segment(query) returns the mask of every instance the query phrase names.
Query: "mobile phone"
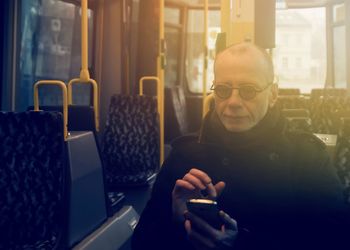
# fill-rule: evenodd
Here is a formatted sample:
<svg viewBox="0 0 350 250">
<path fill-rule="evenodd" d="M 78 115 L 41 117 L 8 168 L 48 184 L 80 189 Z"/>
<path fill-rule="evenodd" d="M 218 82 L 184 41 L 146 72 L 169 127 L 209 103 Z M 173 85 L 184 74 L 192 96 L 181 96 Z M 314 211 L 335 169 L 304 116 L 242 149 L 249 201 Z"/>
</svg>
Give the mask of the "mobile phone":
<svg viewBox="0 0 350 250">
<path fill-rule="evenodd" d="M 189 211 L 190 212 L 196 215 L 204 220 L 209 224 L 215 228 L 220 230 L 223 223 L 221 218 L 219 214 L 219 210 L 217 206 L 217 202 L 209 199 L 191 199 L 187 201 L 187 207 Z"/>
</svg>

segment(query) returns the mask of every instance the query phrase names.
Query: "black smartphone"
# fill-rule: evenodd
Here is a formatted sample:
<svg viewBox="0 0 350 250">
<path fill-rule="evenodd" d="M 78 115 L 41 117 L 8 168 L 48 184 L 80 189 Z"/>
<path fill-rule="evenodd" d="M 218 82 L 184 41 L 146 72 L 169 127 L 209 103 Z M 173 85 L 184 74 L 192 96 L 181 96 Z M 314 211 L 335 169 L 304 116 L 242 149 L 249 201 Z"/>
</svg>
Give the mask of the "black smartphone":
<svg viewBox="0 0 350 250">
<path fill-rule="evenodd" d="M 189 211 L 190 212 L 196 215 L 204 220 L 209 224 L 215 228 L 219 230 L 220 230 L 223 223 L 222 219 L 221 219 L 219 214 L 219 210 L 217 206 L 217 202 L 209 199 L 191 199 L 187 201 L 187 207 Z"/>
</svg>

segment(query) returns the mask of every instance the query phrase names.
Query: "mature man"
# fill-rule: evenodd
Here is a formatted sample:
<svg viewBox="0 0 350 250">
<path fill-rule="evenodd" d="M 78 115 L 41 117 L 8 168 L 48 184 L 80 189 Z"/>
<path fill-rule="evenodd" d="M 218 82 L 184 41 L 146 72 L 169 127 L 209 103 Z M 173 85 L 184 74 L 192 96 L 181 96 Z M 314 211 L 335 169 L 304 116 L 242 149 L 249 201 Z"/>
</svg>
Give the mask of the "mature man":
<svg viewBox="0 0 350 250">
<path fill-rule="evenodd" d="M 249 43 L 241 43 L 230 47 L 217 55 L 214 68 L 215 78 L 212 89 L 215 97 L 215 109 L 206 115 L 199 136 L 185 136 L 174 142 L 172 151 L 159 174 L 153 188 L 152 196 L 141 217 L 133 238 L 133 249 L 338 249 L 349 246 L 343 245 L 349 231 L 347 209 L 344 204 L 340 185 L 323 144 L 313 135 L 305 133 L 287 133 L 284 129 L 285 122 L 275 104 L 278 92 L 277 85 L 273 82 L 274 74 L 271 59 L 265 51 Z M 223 225 L 220 230 L 215 228 L 203 219 L 187 211 L 186 200 L 204 197 L 217 200 Z"/>
</svg>

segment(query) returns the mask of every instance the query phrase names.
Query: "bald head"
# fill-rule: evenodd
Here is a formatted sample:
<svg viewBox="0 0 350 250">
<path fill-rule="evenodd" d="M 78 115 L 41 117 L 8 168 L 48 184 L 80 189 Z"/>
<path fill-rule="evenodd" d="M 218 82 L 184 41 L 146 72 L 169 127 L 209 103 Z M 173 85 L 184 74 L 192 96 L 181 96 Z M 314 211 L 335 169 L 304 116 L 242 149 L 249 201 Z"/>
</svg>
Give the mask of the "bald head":
<svg viewBox="0 0 350 250">
<path fill-rule="evenodd" d="M 218 54 L 215 59 L 214 66 L 214 74 L 216 75 L 217 70 L 217 66 L 222 65 L 220 64 L 225 64 L 225 60 L 228 57 L 234 57 L 249 56 L 253 58 L 256 58 L 257 62 L 256 63 L 260 64 L 262 68 L 263 66 L 266 77 L 266 81 L 271 84 L 274 80 L 274 73 L 273 64 L 271 58 L 267 52 L 263 49 L 251 43 L 244 42 L 236 44 L 230 46 Z"/>
</svg>

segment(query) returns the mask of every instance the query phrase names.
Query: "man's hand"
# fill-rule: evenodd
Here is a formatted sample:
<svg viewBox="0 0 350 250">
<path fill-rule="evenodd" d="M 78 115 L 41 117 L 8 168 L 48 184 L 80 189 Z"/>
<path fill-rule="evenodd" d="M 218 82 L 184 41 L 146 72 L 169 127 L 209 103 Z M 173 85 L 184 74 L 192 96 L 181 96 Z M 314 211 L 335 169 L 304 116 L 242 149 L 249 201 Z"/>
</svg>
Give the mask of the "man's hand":
<svg viewBox="0 0 350 250">
<path fill-rule="evenodd" d="M 184 223 L 184 214 L 187 210 L 186 201 L 190 199 L 199 198 L 206 198 L 215 200 L 219 196 L 223 190 L 225 186 L 225 182 L 219 182 L 214 186 L 210 177 L 204 172 L 200 170 L 193 168 L 181 179 L 177 180 L 172 192 L 172 206 L 173 218 L 179 223 Z M 205 191 L 207 194 L 207 196 L 203 195 L 201 191 Z"/>
<path fill-rule="evenodd" d="M 220 217 L 222 218 L 223 224 L 220 231 L 214 228 L 205 221 L 197 216 L 189 212 L 185 212 L 185 228 L 189 239 L 196 249 L 202 249 L 200 250 L 209 249 L 218 249 L 216 250 L 232 249 L 233 246 L 238 234 L 237 222 L 224 212 L 220 210 Z"/>
</svg>

